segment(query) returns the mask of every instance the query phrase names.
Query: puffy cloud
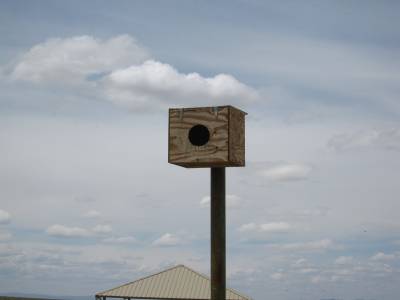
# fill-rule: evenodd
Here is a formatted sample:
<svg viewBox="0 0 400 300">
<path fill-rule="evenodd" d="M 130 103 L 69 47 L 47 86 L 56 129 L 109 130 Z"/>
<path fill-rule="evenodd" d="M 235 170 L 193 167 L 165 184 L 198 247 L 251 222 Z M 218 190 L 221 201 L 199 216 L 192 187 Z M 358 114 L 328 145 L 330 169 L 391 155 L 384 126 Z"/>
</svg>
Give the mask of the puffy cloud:
<svg viewBox="0 0 400 300">
<path fill-rule="evenodd" d="M 235 195 L 226 195 L 226 204 L 227 208 L 236 208 L 241 206 L 242 200 L 239 196 Z M 206 196 L 202 198 L 200 202 L 200 206 L 204 208 L 209 208 L 210 206 L 210 196 Z"/>
<path fill-rule="evenodd" d="M 336 151 L 344 151 L 352 149 L 357 149 L 369 147 L 374 147 L 383 149 L 388 150 L 400 150 L 400 129 L 396 128 L 391 129 L 371 130 L 361 130 L 354 132 L 334 135 L 328 142 L 327 146 L 332 149 Z"/>
<path fill-rule="evenodd" d="M 51 226 L 46 229 L 46 233 L 51 236 L 60 237 L 74 238 L 78 237 L 92 237 L 92 236 L 108 234 L 112 232 L 112 227 L 109 225 L 97 225 L 91 229 L 89 229 L 78 227 L 70 227 L 62 225 L 56 224 Z"/>
<path fill-rule="evenodd" d="M 11 219 L 11 217 L 10 213 L 4 210 L 1 210 L 0 208 L 0 224 L 6 224 L 10 223 Z"/>
<path fill-rule="evenodd" d="M 261 175 L 269 180 L 278 181 L 285 181 L 302 180 L 307 179 L 312 169 L 310 166 L 304 164 L 288 163 L 282 163 L 259 171 L 260 175 Z"/>
<path fill-rule="evenodd" d="M 101 216 L 101 213 L 95 210 L 91 210 L 87 212 L 83 215 L 83 217 L 88 218 L 96 218 Z"/>
<path fill-rule="evenodd" d="M 260 231 L 265 232 L 280 232 L 289 230 L 291 228 L 290 224 L 289 224 L 285 222 L 274 222 L 270 223 L 260 224 Z"/>
<path fill-rule="evenodd" d="M 285 232 L 289 231 L 292 227 L 289 223 L 283 222 L 270 222 L 272 223 L 267 223 L 256 225 L 258 224 L 254 223 L 243 224 L 239 229 L 240 232 L 246 232 L 250 231 L 265 232 L 272 233 L 281 232 Z"/>
<path fill-rule="evenodd" d="M 382 252 L 380 252 L 376 253 L 374 256 L 373 255 L 370 259 L 374 261 L 385 261 L 392 260 L 396 258 L 396 256 L 392 254 L 386 254 Z"/>
<path fill-rule="evenodd" d="M 30 81 L 37 83 L 53 82 L 72 83 L 77 83 L 81 82 L 88 76 L 108 72 L 128 65 L 140 63 L 150 57 L 145 49 L 137 43 L 135 39 L 128 35 L 122 35 L 106 40 L 101 40 L 87 35 L 68 38 L 56 38 L 50 39 L 33 47 L 21 57 L 10 75 L 12 79 Z"/>
<path fill-rule="evenodd" d="M 91 284 L 86 279 L 90 278 L 89 281 L 113 280 L 124 281 L 133 275 L 139 277 L 138 272 L 151 272 L 138 253 L 117 246 L 97 244 L 91 245 L 81 245 L 55 244 L 19 242 L 13 243 L 0 243 L 0 267 L 2 271 L 0 281 L 4 288 L 7 279 L 9 283 L 19 278 L 40 278 L 45 281 L 60 281 L 64 282 L 68 281 L 77 280 L 73 282 L 75 289 L 82 284 L 83 291 Z M 159 263 L 158 257 L 153 255 L 152 259 L 156 260 L 155 265 Z M 68 273 L 79 274 L 73 278 Z M 93 284 L 99 286 L 99 281 Z"/>
<path fill-rule="evenodd" d="M 46 229 L 46 233 L 52 236 L 59 237 L 87 237 L 91 235 L 90 231 L 86 229 L 78 227 L 68 227 L 63 225 L 55 224 Z"/>
<path fill-rule="evenodd" d="M 82 84 L 86 83 L 85 87 L 98 97 L 112 102 L 132 110 L 148 110 L 161 109 L 165 107 L 176 106 L 237 104 L 243 105 L 259 98 L 258 92 L 252 88 L 242 83 L 229 74 L 218 74 L 213 77 L 204 77 L 195 72 L 186 74 L 178 72 L 173 66 L 150 59 L 149 53 L 129 35 L 122 35 L 106 40 L 97 39 L 87 35 L 68 38 L 53 38 L 34 46 L 20 57 L 10 73 L 10 78 L 15 81 L 20 80 L 41 84 L 45 83 L 60 84 Z"/>
<path fill-rule="evenodd" d="M 233 104 L 242 104 L 257 99 L 257 92 L 251 88 L 240 82 L 232 76 L 227 74 L 220 74 L 209 78 L 203 77 L 197 73 L 192 73 L 186 74 L 180 73 L 170 65 L 162 63 L 153 60 L 149 60 L 140 65 L 134 65 L 124 69 L 116 70 L 104 78 L 103 82 L 107 98 L 116 103 L 134 110 L 160 108 L 171 106 L 206 105 L 214 105 L 230 103 Z"/>
<path fill-rule="evenodd" d="M 158 246 L 174 246 L 178 245 L 182 243 L 181 239 L 177 236 L 169 233 L 166 233 L 159 238 L 154 241 L 153 244 L 153 245 Z"/>
</svg>

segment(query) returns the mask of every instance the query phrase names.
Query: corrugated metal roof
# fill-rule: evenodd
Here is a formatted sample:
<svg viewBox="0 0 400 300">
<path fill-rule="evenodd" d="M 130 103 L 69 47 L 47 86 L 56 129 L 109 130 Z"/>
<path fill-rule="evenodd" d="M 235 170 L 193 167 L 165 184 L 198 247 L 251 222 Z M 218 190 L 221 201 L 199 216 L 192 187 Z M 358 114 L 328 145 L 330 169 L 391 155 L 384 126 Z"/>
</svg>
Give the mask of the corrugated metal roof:
<svg viewBox="0 0 400 300">
<path fill-rule="evenodd" d="M 208 300 L 211 298 L 210 292 L 211 294 L 210 280 L 209 278 L 183 265 L 179 265 L 161 272 L 132 282 L 103 292 L 97 293 L 95 297 L 139 298 L 146 299 L 185 299 Z M 226 300 L 250 300 L 250 298 L 246 297 L 231 289 L 226 289 Z"/>
</svg>

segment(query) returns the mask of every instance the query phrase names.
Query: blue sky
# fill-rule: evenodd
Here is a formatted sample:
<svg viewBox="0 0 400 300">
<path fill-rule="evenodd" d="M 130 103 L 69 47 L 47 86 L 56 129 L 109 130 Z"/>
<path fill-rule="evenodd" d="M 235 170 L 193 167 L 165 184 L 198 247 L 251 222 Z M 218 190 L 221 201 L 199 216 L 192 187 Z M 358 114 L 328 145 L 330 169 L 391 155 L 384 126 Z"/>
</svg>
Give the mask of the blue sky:
<svg viewBox="0 0 400 300">
<path fill-rule="evenodd" d="M 246 168 L 227 169 L 228 285 L 256 299 L 398 299 L 400 274 L 399 172 L 400 168 L 400 106 L 399 3 L 394 1 L 217 1 L 38 1 L 1 1 L 0 9 L 0 293 L 19 292 L 61 295 L 88 295 L 180 263 L 207 274 L 209 270 L 209 172 L 204 169 L 190 170 L 167 164 L 167 108 L 232 104 L 248 112 L 246 123 Z"/>
</svg>

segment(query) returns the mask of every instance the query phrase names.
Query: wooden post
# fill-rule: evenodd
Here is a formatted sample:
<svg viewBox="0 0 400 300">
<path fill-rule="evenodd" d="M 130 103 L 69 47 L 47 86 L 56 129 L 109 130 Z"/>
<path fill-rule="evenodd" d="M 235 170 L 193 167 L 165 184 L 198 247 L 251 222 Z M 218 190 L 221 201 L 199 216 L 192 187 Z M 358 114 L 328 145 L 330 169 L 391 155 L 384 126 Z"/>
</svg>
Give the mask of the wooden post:
<svg viewBox="0 0 400 300">
<path fill-rule="evenodd" d="M 222 168 L 211 168 L 211 198 L 210 202 L 211 214 L 211 300 L 225 300 L 226 294 L 226 230 L 225 207 L 225 168 L 221 167 Z"/>
</svg>

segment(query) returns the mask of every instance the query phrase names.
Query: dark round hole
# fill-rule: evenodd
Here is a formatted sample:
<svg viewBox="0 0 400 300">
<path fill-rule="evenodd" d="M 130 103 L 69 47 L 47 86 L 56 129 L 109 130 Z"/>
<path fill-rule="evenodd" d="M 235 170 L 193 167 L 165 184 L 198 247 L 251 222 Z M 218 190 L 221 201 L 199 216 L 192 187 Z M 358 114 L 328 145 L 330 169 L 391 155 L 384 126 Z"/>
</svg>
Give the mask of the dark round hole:
<svg viewBox="0 0 400 300">
<path fill-rule="evenodd" d="M 192 145 L 197 146 L 202 146 L 206 144 L 209 140 L 210 138 L 210 134 L 208 129 L 206 126 L 202 125 L 199 124 L 192 127 L 189 132 L 189 136 L 188 137 Z"/>
</svg>

